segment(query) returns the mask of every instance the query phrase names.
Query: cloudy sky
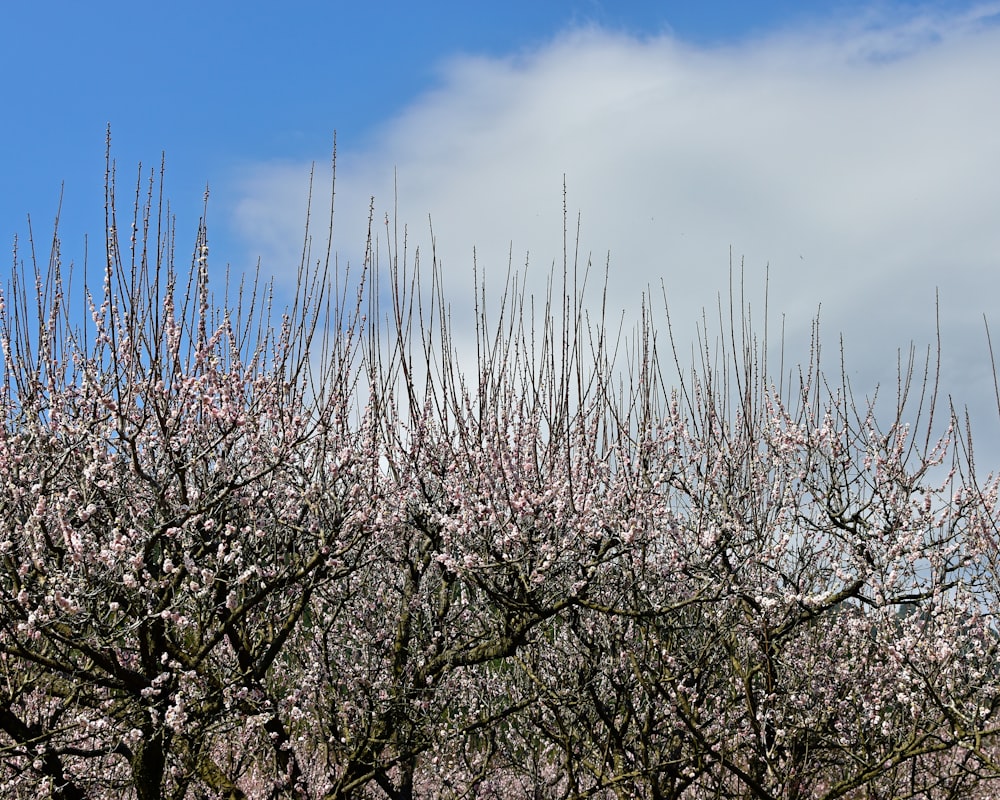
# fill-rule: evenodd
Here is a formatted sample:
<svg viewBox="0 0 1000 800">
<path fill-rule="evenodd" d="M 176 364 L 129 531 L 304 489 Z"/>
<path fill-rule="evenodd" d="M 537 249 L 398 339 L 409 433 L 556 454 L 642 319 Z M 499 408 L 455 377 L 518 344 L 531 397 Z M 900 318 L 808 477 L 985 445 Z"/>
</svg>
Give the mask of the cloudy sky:
<svg viewBox="0 0 1000 800">
<path fill-rule="evenodd" d="M 935 338 L 935 296 L 939 297 L 944 388 L 995 436 L 998 424 L 983 318 L 1000 334 L 1000 2 L 681 2 L 674 0 L 515 0 L 511 2 L 259 2 L 63 2 L 15 4 L 5 10 L 0 76 L 6 108 L 0 132 L 0 230 L 8 243 L 31 222 L 37 238 L 48 238 L 62 187 L 64 261 L 81 261 L 85 233 L 101 242 L 104 136 L 110 122 L 120 181 L 167 159 L 167 188 L 182 233 L 192 242 L 206 184 L 214 268 L 250 269 L 260 257 L 263 272 L 290 290 L 298 261 L 311 163 L 324 198 L 333 132 L 338 142 L 335 245 L 342 263 L 361 258 L 371 196 L 379 222 L 392 211 L 413 247 L 430 254 L 430 220 L 455 308 L 469 307 L 473 253 L 489 284 L 501 281 L 509 261 L 529 267 L 529 285 L 541 292 L 550 267 L 562 263 L 564 185 L 572 235 L 580 219 L 580 255 L 609 270 L 609 306 L 632 317 L 645 290 L 668 296 L 675 336 L 690 344 L 700 312 L 728 292 L 730 265 L 742 266 L 747 293 L 758 307 L 767 275 L 772 326 L 782 325 L 796 357 L 820 306 L 824 346 L 833 367 L 843 335 L 848 371 L 865 392 L 879 380 L 894 390 L 897 353 L 914 343 L 921 353 Z"/>
</svg>

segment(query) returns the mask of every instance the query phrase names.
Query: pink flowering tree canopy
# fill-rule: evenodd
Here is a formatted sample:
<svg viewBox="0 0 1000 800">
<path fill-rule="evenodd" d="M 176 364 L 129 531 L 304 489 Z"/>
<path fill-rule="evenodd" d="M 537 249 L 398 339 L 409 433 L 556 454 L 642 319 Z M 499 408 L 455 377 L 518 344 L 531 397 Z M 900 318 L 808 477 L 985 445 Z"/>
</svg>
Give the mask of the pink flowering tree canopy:
<svg viewBox="0 0 1000 800">
<path fill-rule="evenodd" d="M 208 231 L 199 227 L 188 269 L 175 267 L 176 234 L 150 184 L 123 237 L 109 181 L 106 261 L 97 287 L 62 269 L 58 239 L 43 265 L 18 249 L 0 306 L 4 375 L 0 393 L 0 794 L 13 798 L 397 798 L 757 798 L 764 800 L 993 797 L 1000 791 L 997 478 L 974 470 L 970 427 L 939 400 L 933 369 L 902 371 L 895 406 L 886 418 L 820 369 L 818 339 L 793 382 L 768 373 L 766 345 L 737 323 L 692 365 L 681 365 L 647 315 L 627 341 L 588 319 L 582 295 L 552 300 L 537 319 L 516 283 L 509 283 L 493 319 L 476 303 L 475 363 L 461 361 L 435 264 L 404 263 L 390 238 L 391 264 L 380 264 L 372 244 L 357 274 L 333 276 L 327 263 L 304 264 L 292 307 L 279 316 L 264 284 L 216 295 L 209 281 Z"/>
</svg>

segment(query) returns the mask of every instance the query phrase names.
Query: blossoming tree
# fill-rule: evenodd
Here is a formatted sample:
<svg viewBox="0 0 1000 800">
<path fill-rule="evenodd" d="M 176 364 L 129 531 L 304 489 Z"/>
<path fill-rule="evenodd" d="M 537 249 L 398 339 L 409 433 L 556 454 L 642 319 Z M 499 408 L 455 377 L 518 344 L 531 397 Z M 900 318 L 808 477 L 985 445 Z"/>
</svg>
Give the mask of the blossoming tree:
<svg viewBox="0 0 1000 800">
<path fill-rule="evenodd" d="M 776 382 L 767 369 L 767 346 L 737 324 L 689 370 L 680 367 L 645 313 L 633 340 L 614 342 L 573 291 L 551 299 L 537 320 L 512 281 L 492 318 L 477 304 L 474 364 L 460 362 L 436 263 L 424 270 L 387 240 L 390 264 L 379 264 L 375 245 L 352 280 L 304 263 L 294 304 L 276 323 L 265 287 L 229 293 L 217 304 L 209 285 L 207 230 L 199 229 L 189 270 L 175 269 L 175 232 L 150 188 L 122 238 L 109 179 L 106 264 L 100 289 L 70 289 L 55 239 L 48 265 L 16 257 L 0 310 L 4 368 L 0 446 L 0 787 L 6 797 L 137 798 L 583 797 L 816 799 L 993 796 L 998 779 L 997 477 L 977 477 L 960 419 L 939 409 L 934 376 L 913 388 L 914 367 L 902 370 L 895 412 L 886 421 L 820 369 L 818 342 L 794 382 Z"/>
</svg>

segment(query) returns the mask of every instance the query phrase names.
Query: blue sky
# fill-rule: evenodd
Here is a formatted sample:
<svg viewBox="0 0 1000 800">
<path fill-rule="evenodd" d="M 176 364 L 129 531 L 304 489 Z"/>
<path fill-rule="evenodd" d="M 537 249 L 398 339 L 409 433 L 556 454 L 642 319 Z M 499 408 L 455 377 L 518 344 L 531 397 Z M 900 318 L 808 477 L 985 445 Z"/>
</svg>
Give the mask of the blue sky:
<svg viewBox="0 0 1000 800">
<path fill-rule="evenodd" d="M 893 382 L 898 349 L 934 342 L 934 293 L 940 294 L 945 388 L 995 424 L 982 321 L 985 313 L 1000 335 L 1000 80 L 1000 2 L 652 2 L 561 0 L 496 3 L 250 2 L 61 2 L 7 4 L 0 71 L 6 113 L 0 131 L 0 232 L 10 245 L 30 213 L 36 238 L 47 240 L 63 183 L 63 261 L 80 261 L 86 231 L 93 251 L 102 238 L 104 128 L 110 123 L 121 185 L 132 187 L 138 162 L 148 171 L 167 153 L 167 192 L 177 217 L 181 253 L 193 239 L 205 185 L 210 186 L 209 224 L 214 268 L 250 269 L 260 257 L 263 271 L 288 290 L 297 266 L 310 164 L 317 161 L 321 187 L 335 129 L 339 147 L 336 246 L 343 262 L 358 260 L 371 195 L 379 217 L 394 208 L 394 181 L 398 180 L 400 221 L 408 225 L 413 246 L 429 251 L 428 215 L 454 298 L 469 296 L 473 247 L 486 274 L 503 274 L 508 262 L 535 264 L 533 289 L 541 291 L 549 265 L 561 258 L 563 178 L 571 215 L 581 215 L 581 250 L 611 272 L 610 303 L 632 317 L 644 288 L 667 286 L 676 334 L 690 342 L 700 311 L 726 289 L 731 253 L 757 295 L 769 270 L 771 312 L 784 318 L 789 338 L 803 343 L 820 304 L 828 348 L 836 352 L 840 332 L 860 386 Z"/>
<path fill-rule="evenodd" d="M 8 106 L 0 136 L 4 155 L 0 161 L 0 229 L 8 236 L 31 212 L 38 223 L 52 215 L 62 182 L 66 182 L 68 209 L 92 203 L 93 185 L 101 182 L 105 126 L 112 124 L 115 155 L 123 172 L 158 161 L 161 150 L 167 154 L 173 202 L 184 209 L 206 184 L 220 190 L 240 165 L 254 161 L 314 159 L 328 148 L 335 129 L 344 148 L 355 149 L 402 110 L 441 83 L 443 64 L 460 54 L 502 57 L 543 46 L 565 31 L 592 25 L 645 38 L 669 32 L 686 41 L 715 45 L 804 20 L 824 19 L 864 5 L 859 3 L 814 3 L 814 15 L 804 15 L 798 2 L 602 2 L 598 0 L 530 0 L 502 3 L 458 2 L 423 3 L 293 0 L 283 3 L 182 0 L 159 4 L 107 0 L 96 4 L 57 0 L 43 3 L 8 3 L 3 15 L 4 45 L 0 50 L 0 83 Z"/>
</svg>

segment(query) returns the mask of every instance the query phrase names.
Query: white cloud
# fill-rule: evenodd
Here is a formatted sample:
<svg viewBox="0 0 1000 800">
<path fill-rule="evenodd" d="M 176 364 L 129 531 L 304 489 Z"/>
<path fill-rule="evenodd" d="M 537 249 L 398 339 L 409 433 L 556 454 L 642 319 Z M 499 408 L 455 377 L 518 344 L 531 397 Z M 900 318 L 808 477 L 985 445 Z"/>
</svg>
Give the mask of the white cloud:
<svg viewBox="0 0 1000 800">
<path fill-rule="evenodd" d="M 541 292 L 549 267 L 562 259 L 562 191 L 566 175 L 571 237 L 581 213 L 581 251 L 601 268 L 610 251 L 610 306 L 634 310 L 646 286 L 666 285 L 678 339 L 689 341 L 701 309 L 727 290 L 730 250 L 737 266 L 744 261 L 747 287 L 758 304 L 766 265 L 770 271 L 770 308 L 776 325 L 784 314 L 789 340 L 806 341 L 809 321 L 820 304 L 828 353 L 844 332 L 848 365 L 866 389 L 877 378 L 893 389 L 896 351 L 913 341 L 922 348 L 934 341 L 934 290 L 940 291 L 945 388 L 995 426 L 982 316 L 988 314 L 1000 336 L 996 299 L 1000 294 L 1000 30 L 1000 4 L 991 4 L 954 16 L 868 17 L 834 25 L 791 30 L 729 46 L 695 48 L 668 36 L 638 39 L 591 29 L 568 32 L 542 48 L 503 59 L 462 57 L 442 65 L 440 86 L 391 118 L 372 143 L 341 142 L 337 189 L 337 238 L 340 254 L 357 262 L 364 240 L 369 195 L 375 195 L 377 223 L 394 207 L 394 174 L 398 176 L 398 218 L 409 225 L 409 241 L 429 259 L 428 214 L 455 305 L 470 297 L 472 250 L 493 284 L 501 282 L 510 251 L 516 266 L 530 258 L 535 289 Z M 265 268 L 299 261 L 306 165 L 252 167 L 233 217 L 250 250 L 263 253 Z"/>
</svg>

